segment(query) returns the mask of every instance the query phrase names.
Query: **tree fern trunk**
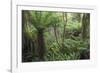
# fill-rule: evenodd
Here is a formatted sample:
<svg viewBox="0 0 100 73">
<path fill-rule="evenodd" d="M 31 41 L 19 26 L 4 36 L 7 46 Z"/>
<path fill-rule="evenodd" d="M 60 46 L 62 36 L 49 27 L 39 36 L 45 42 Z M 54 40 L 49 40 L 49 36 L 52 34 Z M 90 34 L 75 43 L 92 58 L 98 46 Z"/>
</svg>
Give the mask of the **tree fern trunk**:
<svg viewBox="0 0 100 73">
<path fill-rule="evenodd" d="M 39 61 L 44 61 L 45 49 L 45 43 L 44 39 L 43 30 L 38 30 L 37 38 L 38 42 L 38 53 Z"/>
</svg>

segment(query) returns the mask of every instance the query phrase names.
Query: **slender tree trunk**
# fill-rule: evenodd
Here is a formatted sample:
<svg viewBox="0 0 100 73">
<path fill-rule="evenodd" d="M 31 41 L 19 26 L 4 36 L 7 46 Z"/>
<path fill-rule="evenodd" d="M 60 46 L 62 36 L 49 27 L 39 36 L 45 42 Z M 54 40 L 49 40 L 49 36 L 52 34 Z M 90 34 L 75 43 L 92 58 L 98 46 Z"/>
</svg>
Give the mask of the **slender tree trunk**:
<svg viewBox="0 0 100 73">
<path fill-rule="evenodd" d="M 58 40 L 57 33 L 57 27 L 55 23 L 54 29 L 54 33 L 56 41 L 57 44 L 60 49 L 61 47 L 61 46 Z"/>
<path fill-rule="evenodd" d="M 25 56 L 26 52 L 26 44 L 25 46 L 26 38 L 24 33 L 25 21 L 25 11 L 22 11 L 22 62 L 25 62 L 26 60 Z"/>
<path fill-rule="evenodd" d="M 62 51 L 64 48 L 64 43 L 66 30 L 67 20 L 67 13 L 63 13 L 63 20 L 64 24 L 62 37 Z"/>
<path fill-rule="evenodd" d="M 86 31 L 86 20 L 85 22 L 86 17 L 84 13 L 83 15 L 82 24 L 82 38 L 85 39 L 86 33 L 85 29 Z"/>
</svg>

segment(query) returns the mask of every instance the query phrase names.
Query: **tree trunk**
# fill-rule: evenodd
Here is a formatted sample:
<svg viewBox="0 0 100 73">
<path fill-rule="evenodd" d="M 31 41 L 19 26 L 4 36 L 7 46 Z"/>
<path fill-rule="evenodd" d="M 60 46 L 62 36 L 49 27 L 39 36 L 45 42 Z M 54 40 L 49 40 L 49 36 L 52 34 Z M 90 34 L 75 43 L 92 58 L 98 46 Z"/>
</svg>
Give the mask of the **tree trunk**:
<svg viewBox="0 0 100 73">
<path fill-rule="evenodd" d="M 64 43 L 66 30 L 67 22 L 67 13 L 63 13 L 63 20 L 64 24 L 63 28 L 62 41 L 62 51 L 64 48 Z"/>
<path fill-rule="evenodd" d="M 25 30 L 26 27 L 24 26 L 28 24 L 27 23 L 28 20 L 26 15 L 27 13 L 28 12 L 23 10 L 22 13 L 22 62 L 32 62 L 33 57 L 34 55 L 34 51 L 35 47 L 34 46 L 34 42 L 31 40 L 33 39 L 31 39 L 26 35 L 24 30 Z"/>
<path fill-rule="evenodd" d="M 83 40 L 87 38 L 89 34 L 89 30 L 90 20 L 90 14 L 89 13 L 85 13 L 83 14 L 82 25 L 82 36 Z"/>
<path fill-rule="evenodd" d="M 38 50 L 37 48 L 38 52 L 39 61 L 44 61 L 44 57 L 46 48 L 45 47 L 45 43 L 44 39 L 43 30 L 38 30 L 37 38 L 38 44 Z"/>
</svg>

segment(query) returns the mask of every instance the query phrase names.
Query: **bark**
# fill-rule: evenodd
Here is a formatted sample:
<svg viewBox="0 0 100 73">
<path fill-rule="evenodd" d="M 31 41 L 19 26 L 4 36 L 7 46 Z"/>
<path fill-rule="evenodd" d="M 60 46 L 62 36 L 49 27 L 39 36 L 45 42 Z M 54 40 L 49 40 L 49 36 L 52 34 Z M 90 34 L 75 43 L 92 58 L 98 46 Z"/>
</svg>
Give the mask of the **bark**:
<svg viewBox="0 0 100 73">
<path fill-rule="evenodd" d="M 62 37 L 62 49 L 64 49 L 64 43 L 66 30 L 67 20 L 67 13 L 63 13 L 63 20 L 64 24 Z"/>
<path fill-rule="evenodd" d="M 26 24 L 28 20 L 27 21 L 26 15 L 26 11 L 22 11 L 22 62 L 32 62 L 33 55 L 34 53 L 33 54 L 34 50 L 34 42 L 31 40 L 33 39 L 31 39 L 26 35 L 24 31 L 25 27 Z"/>
<path fill-rule="evenodd" d="M 89 30 L 90 20 L 90 14 L 88 12 L 87 14 L 85 13 L 83 14 L 82 25 L 82 36 L 83 40 L 87 38 L 89 34 Z"/>
<path fill-rule="evenodd" d="M 45 42 L 43 32 L 43 30 L 38 30 L 37 36 L 38 46 L 38 53 L 39 61 L 44 61 L 45 50 L 46 50 L 45 46 Z"/>
<path fill-rule="evenodd" d="M 57 28 L 56 23 L 54 27 L 54 32 L 55 38 L 59 48 L 61 48 L 61 46 L 58 40 L 57 33 Z"/>
</svg>

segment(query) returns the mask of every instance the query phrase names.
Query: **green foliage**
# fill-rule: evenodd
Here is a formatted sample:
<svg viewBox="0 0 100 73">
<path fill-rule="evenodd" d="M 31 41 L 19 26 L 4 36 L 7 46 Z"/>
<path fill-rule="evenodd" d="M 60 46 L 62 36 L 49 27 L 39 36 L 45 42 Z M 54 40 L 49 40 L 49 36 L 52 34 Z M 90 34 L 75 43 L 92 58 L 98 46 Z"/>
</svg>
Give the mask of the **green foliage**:
<svg viewBox="0 0 100 73">
<path fill-rule="evenodd" d="M 75 60 L 80 59 L 80 55 L 82 51 L 82 50 L 86 50 L 87 51 L 88 50 L 87 46 L 87 42 L 85 42 L 81 40 L 78 38 L 74 40 L 72 39 L 66 39 L 64 43 L 64 47 L 62 51 L 61 49 L 63 48 L 59 48 L 58 44 L 55 42 L 51 44 L 53 45 L 49 46 L 49 50 L 48 48 L 46 55 L 47 54 L 45 57 L 45 59 L 49 61 L 50 59 L 50 61 L 61 60 Z M 75 37 L 74 36 L 74 38 L 75 38 Z M 76 40 L 77 40 L 77 41 L 76 42 Z"/>
<path fill-rule="evenodd" d="M 27 24 L 26 26 L 25 24 L 24 32 L 26 35 L 28 37 L 32 39 L 36 38 L 37 36 L 36 37 L 37 31 L 34 26 L 33 26 L 29 24 Z"/>
<path fill-rule="evenodd" d="M 69 21 L 67 27 L 66 28 L 71 31 L 72 30 L 79 30 L 80 32 L 81 27 L 81 23 L 77 22 L 79 21 L 76 21 L 72 22 L 74 21 Z"/>
<path fill-rule="evenodd" d="M 65 13 L 66 15 L 66 17 L 64 16 L 62 12 L 54 12 L 38 11 L 29 11 L 29 12 L 27 11 L 26 18 L 27 22 L 25 22 L 26 24 L 24 25 L 25 29 L 24 27 L 24 32 L 27 37 L 32 39 L 33 41 L 35 38 L 34 47 L 34 52 L 33 52 L 34 54 L 33 61 L 35 60 L 34 58 L 36 57 L 36 61 L 40 60 L 39 59 L 38 50 L 42 54 L 40 51 L 42 50 L 40 49 L 44 50 L 43 46 L 46 47 L 46 52 L 45 50 L 44 54 L 45 52 L 44 61 L 55 61 L 72 60 L 79 60 L 83 57 L 81 56 L 85 56 L 89 54 L 90 49 L 89 45 L 90 47 L 89 37 L 86 37 L 87 35 L 89 36 L 89 16 L 88 18 L 86 13 L 85 16 L 86 14 L 86 18 L 83 19 L 83 21 L 82 23 L 81 20 L 81 16 L 80 14 L 82 13 Z M 43 35 L 38 37 L 39 33 L 37 32 L 40 32 L 43 31 L 42 33 Z M 86 36 L 85 40 L 83 40 L 82 35 L 84 35 L 85 38 Z M 39 47 L 42 42 L 42 47 L 43 48 Z M 64 18 L 66 18 L 66 21 L 64 21 Z M 66 25 L 66 26 L 63 25 L 67 24 Z M 45 42 L 45 43 L 43 42 L 44 40 Z M 84 23 L 84 25 L 82 24 L 83 23 Z M 85 32 L 86 30 L 86 34 Z M 86 28 L 88 29 L 85 29 Z"/>
<path fill-rule="evenodd" d="M 31 11 L 32 18 L 31 19 L 32 25 L 37 29 L 44 29 L 50 26 L 55 24 L 56 22 L 57 24 L 59 20 L 56 14 L 57 13 L 47 12 L 35 11 Z"/>
</svg>

